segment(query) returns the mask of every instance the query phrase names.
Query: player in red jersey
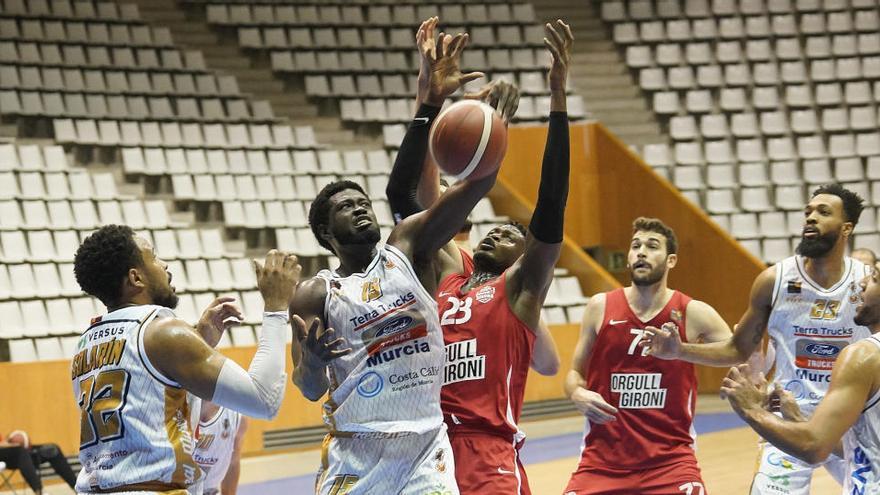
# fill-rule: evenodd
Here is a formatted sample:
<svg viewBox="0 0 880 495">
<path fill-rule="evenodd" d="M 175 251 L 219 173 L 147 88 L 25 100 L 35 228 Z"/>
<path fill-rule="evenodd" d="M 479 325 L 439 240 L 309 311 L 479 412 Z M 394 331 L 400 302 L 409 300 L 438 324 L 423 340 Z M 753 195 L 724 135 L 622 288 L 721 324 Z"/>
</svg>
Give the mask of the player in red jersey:
<svg viewBox="0 0 880 495">
<path fill-rule="evenodd" d="M 437 297 L 447 354 L 441 402 L 456 463 L 456 479 L 461 493 L 530 494 L 527 479 L 518 455 L 524 436 L 517 426 L 522 406 L 526 379 L 530 365 L 540 373 L 553 375 L 558 371 L 559 360 L 551 334 L 539 324 L 541 309 L 553 276 L 553 270 L 560 253 L 569 177 L 569 144 L 565 89 L 572 38 L 570 28 L 560 20 L 553 26 L 547 25 L 547 44 L 554 59 L 550 73 L 551 103 L 550 122 L 537 204 L 528 231 L 522 225 L 511 223 L 494 228 L 480 243 L 472 258 L 452 242 L 445 247 L 446 259 L 461 259 L 456 270 L 440 270 Z M 400 218 L 420 209 L 415 192 L 422 171 L 421 162 L 417 161 L 406 168 L 396 166 L 389 183 L 389 201 L 396 216 Z M 496 102 L 504 115 L 507 103 Z"/>
<path fill-rule="evenodd" d="M 572 366 L 565 380 L 565 392 L 587 419 L 587 431 L 579 464 L 570 479 L 564 495 L 628 495 L 671 494 L 702 495 L 706 493 L 694 453 L 695 433 L 692 429 L 698 382 L 692 365 L 683 361 L 665 361 L 647 355 L 640 343 L 647 327 L 677 328 L 683 341 L 721 342 L 730 336 L 729 327 L 712 307 L 667 287 L 668 272 L 677 262 L 677 244 L 674 231 L 657 219 L 639 218 L 633 222 L 633 235 L 628 255 L 632 285 L 592 297 L 586 308 Z"/>
</svg>

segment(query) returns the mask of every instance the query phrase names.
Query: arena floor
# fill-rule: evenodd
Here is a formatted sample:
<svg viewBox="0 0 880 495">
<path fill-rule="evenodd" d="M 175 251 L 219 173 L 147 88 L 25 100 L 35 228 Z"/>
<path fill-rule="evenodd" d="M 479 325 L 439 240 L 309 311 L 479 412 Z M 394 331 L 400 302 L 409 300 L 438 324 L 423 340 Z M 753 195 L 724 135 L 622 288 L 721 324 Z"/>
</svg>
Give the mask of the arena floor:
<svg viewBox="0 0 880 495">
<path fill-rule="evenodd" d="M 698 457 L 708 493 L 715 495 L 734 495 L 747 494 L 756 459 L 757 435 L 744 425 L 738 417 L 730 411 L 726 403 L 713 396 L 701 396 L 698 402 L 698 413 L 695 427 L 698 433 Z M 579 416 L 556 419 L 527 423 L 522 426 L 529 437 L 522 453 L 534 495 L 560 495 L 576 463 L 583 423 Z M 310 450 L 301 452 L 252 457 L 243 460 L 240 495 L 305 495 L 313 493 L 315 470 L 319 463 L 319 450 Z M 811 491 L 812 495 L 836 495 L 842 491 L 838 484 L 823 470 L 818 470 Z M 56 495 L 73 493 L 65 486 L 54 484 L 48 487 L 47 493 Z"/>
</svg>

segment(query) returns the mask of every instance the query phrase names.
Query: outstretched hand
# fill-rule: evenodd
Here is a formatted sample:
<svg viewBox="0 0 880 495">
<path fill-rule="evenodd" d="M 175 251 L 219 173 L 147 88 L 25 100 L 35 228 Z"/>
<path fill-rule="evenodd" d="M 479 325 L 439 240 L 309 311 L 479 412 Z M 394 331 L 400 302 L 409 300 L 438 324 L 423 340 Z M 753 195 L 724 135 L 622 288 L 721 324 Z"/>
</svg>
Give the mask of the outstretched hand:
<svg viewBox="0 0 880 495">
<path fill-rule="evenodd" d="M 660 329 L 649 325 L 645 329 L 645 334 L 640 344 L 644 347 L 646 355 L 653 356 L 657 358 L 667 360 L 678 359 L 680 355 L 682 343 L 678 328 L 674 323 L 667 322 Z"/>
<path fill-rule="evenodd" d="M 568 72 L 570 64 L 571 52 L 574 38 L 569 25 L 558 19 L 555 24 L 549 23 L 545 24 L 545 30 L 547 34 L 543 41 L 550 52 L 552 61 L 550 70 L 548 75 L 550 91 L 565 91 Z"/>
<path fill-rule="evenodd" d="M 509 123 L 517 111 L 520 98 L 519 88 L 515 84 L 502 80 L 494 80 L 479 90 L 478 92 L 465 94 L 463 98 L 483 101 L 493 107 L 505 122 Z"/>
<path fill-rule="evenodd" d="M 416 35 L 416 40 L 421 59 L 418 81 L 419 101 L 435 106 L 441 106 L 447 97 L 453 93 L 466 83 L 484 76 L 483 72 L 462 73 L 460 67 L 461 54 L 468 43 L 469 37 L 467 33 L 459 33 L 454 36 L 442 33 L 435 37 L 436 26 L 439 22 L 439 18 L 433 17 L 422 23 Z"/>
<path fill-rule="evenodd" d="M 315 318 L 307 331 L 305 323 L 299 316 L 294 315 L 291 320 L 295 337 L 302 343 L 304 361 L 308 360 L 322 367 L 334 360 L 348 354 L 353 350 L 349 347 L 343 347 L 347 342 L 343 337 L 335 338 L 335 331 L 331 328 L 324 329 L 319 335 L 318 329 L 320 325 L 319 319 Z"/>
<path fill-rule="evenodd" d="M 235 326 L 240 325 L 244 318 L 239 307 L 234 302 L 236 298 L 226 296 L 219 297 L 212 301 L 202 314 L 196 326 L 198 332 L 209 346 L 214 347 L 218 344 L 221 339 L 224 332 Z"/>
</svg>

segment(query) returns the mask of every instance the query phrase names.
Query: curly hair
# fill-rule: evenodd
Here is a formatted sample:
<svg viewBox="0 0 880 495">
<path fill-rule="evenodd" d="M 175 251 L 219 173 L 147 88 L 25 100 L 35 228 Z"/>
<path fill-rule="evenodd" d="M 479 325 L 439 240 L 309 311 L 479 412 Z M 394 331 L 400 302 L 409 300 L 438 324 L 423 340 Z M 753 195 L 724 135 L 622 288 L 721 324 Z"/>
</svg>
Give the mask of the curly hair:
<svg viewBox="0 0 880 495">
<path fill-rule="evenodd" d="M 836 183 L 821 185 L 812 194 L 811 198 L 821 194 L 825 194 L 837 196 L 842 200 L 845 218 L 847 222 L 850 222 L 856 225 L 864 208 L 864 199 L 858 194 Z"/>
<path fill-rule="evenodd" d="M 330 198 L 339 192 L 350 189 L 355 190 L 367 196 L 363 188 L 358 184 L 352 181 L 346 180 L 342 180 L 329 183 L 322 189 L 313 201 L 309 210 L 309 225 L 319 245 L 333 253 L 333 247 L 321 236 L 321 232 L 326 229 L 329 223 L 329 214 L 331 206 Z"/>
<path fill-rule="evenodd" d="M 673 229 L 658 219 L 646 217 L 638 217 L 633 222 L 633 235 L 637 232 L 653 232 L 664 236 L 666 240 L 666 248 L 667 254 L 677 254 L 677 238 Z"/>
<path fill-rule="evenodd" d="M 87 237 L 76 251 L 74 262 L 74 273 L 78 284 L 84 292 L 97 298 L 108 307 L 119 302 L 122 282 L 131 268 L 141 266 L 143 262 L 140 249 L 134 239 L 134 232 L 130 227 L 122 225 L 105 225 Z"/>
</svg>

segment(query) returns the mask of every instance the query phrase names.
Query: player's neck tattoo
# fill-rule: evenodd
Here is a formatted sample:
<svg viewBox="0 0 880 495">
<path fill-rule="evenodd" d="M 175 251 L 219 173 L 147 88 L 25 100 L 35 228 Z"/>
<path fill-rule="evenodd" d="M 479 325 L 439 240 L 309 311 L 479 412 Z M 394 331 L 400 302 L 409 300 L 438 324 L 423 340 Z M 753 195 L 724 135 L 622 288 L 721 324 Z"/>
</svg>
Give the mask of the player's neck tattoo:
<svg viewBox="0 0 880 495">
<path fill-rule="evenodd" d="M 471 288 L 481 285 L 499 276 L 499 274 L 488 272 L 474 272 L 468 281 L 467 286 Z"/>
</svg>

